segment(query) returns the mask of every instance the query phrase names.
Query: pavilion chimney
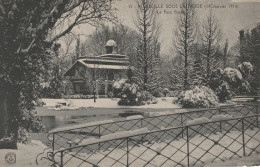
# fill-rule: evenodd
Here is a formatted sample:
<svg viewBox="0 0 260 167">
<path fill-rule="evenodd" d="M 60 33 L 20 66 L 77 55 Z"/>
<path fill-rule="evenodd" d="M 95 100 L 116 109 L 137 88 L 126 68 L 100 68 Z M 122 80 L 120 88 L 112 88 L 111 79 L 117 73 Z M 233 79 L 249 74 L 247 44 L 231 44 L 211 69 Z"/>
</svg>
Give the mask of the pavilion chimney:
<svg viewBox="0 0 260 167">
<path fill-rule="evenodd" d="M 245 39 L 244 30 L 240 30 L 239 32 L 240 36 L 240 44 L 244 42 Z"/>
<path fill-rule="evenodd" d="M 115 41 L 111 39 L 109 40 L 108 40 L 105 47 L 106 49 L 106 54 L 118 53 L 117 52 L 117 45 Z"/>
</svg>

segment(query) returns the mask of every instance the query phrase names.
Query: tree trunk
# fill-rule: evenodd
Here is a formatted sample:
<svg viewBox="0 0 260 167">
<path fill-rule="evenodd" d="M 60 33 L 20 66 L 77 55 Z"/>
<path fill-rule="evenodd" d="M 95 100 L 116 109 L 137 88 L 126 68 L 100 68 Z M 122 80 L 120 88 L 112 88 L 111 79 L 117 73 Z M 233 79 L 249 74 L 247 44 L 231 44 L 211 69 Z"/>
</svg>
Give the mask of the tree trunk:
<svg viewBox="0 0 260 167">
<path fill-rule="evenodd" d="M 17 134 L 18 128 L 12 123 L 12 119 L 11 116 L 13 115 L 12 108 L 14 105 L 11 104 L 10 99 L 10 94 L 8 94 L 8 90 L 4 85 L 2 81 L 1 80 L 0 87 L 0 130 L 0 149 L 17 149 Z"/>
</svg>

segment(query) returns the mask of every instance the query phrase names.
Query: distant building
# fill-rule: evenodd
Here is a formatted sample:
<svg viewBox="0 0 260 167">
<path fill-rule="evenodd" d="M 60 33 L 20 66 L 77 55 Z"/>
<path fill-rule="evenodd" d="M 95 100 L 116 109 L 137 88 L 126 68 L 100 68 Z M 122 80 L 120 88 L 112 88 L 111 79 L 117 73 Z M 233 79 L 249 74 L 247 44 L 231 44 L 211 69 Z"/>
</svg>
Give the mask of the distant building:
<svg viewBox="0 0 260 167">
<path fill-rule="evenodd" d="M 74 94 L 81 94 L 92 95 L 95 91 L 97 95 L 106 95 L 110 92 L 114 92 L 112 86 L 115 81 L 123 78 L 127 78 L 127 71 L 129 68 L 129 59 L 126 55 L 122 55 L 117 53 L 117 43 L 113 40 L 108 40 L 105 47 L 106 49 L 106 54 L 94 56 L 90 56 L 80 57 L 69 69 L 63 76 L 69 77 L 69 79 L 72 83 L 74 92 Z"/>
</svg>

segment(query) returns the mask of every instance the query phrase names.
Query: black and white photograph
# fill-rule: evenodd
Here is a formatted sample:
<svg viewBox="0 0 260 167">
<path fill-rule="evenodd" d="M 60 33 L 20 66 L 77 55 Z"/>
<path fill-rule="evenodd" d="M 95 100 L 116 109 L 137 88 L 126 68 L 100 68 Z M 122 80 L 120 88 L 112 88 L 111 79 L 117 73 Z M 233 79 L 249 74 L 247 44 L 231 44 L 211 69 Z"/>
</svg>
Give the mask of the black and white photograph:
<svg viewBox="0 0 260 167">
<path fill-rule="evenodd" d="M 0 167 L 194 167 L 237 167 L 260 166 L 260 0 L 0 0 Z"/>
</svg>

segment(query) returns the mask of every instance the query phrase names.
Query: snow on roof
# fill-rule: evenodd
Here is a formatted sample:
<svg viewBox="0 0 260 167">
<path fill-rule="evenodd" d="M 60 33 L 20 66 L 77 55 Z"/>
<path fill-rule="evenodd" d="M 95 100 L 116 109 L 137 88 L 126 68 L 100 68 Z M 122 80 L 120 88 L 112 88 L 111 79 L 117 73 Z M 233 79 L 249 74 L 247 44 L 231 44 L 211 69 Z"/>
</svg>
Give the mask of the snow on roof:
<svg viewBox="0 0 260 167">
<path fill-rule="evenodd" d="M 106 46 L 117 46 L 116 42 L 113 40 L 111 39 L 107 41 Z"/>
<path fill-rule="evenodd" d="M 94 64 L 90 64 L 86 63 L 82 60 L 79 60 L 77 61 L 81 63 L 88 68 L 92 68 L 103 69 L 120 69 L 122 70 L 130 68 L 128 66 L 120 65 L 108 65 Z"/>
<path fill-rule="evenodd" d="M 95 57 L 99 57 L 112 58 L 128 58 L 128 56 L 120 54 L 105 54 L 101 55 Z"/>
</svg>

